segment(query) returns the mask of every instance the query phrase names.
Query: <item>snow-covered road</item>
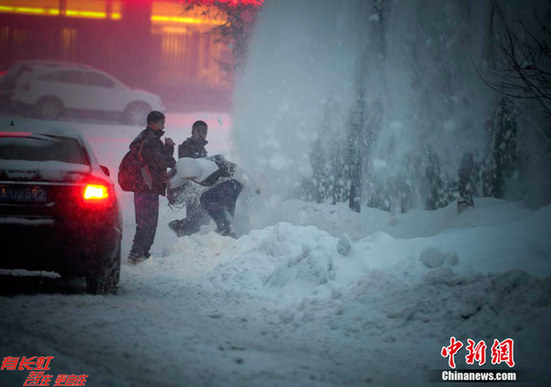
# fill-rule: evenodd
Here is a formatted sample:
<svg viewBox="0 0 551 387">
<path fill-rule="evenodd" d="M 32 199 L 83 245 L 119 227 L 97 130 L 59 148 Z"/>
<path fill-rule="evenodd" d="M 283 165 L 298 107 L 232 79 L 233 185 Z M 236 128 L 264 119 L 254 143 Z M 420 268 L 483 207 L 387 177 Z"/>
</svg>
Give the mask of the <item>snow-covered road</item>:
<svg viewBox="0 0 551 387">
<path fill-rule="evenodd" d="M 467 366 L 465 347 L 454 357 L 459 369 L 518 371 L 521 382 L 551 384 L 548 360 L 551 356 L 551 206 L 534 211 L 520 205 L 492 199 L 478 199 L 474 210 L 457 215 L 454 205 L 435 211 L 414 211 L 396 216 L 366 207 L 359 215 L 345 207 L 293 201 L 280 202 L 269 200 L 269 189 L 261 201 L 248 203 L 256 210 L 249 214 L 249 227 L 238 240 L 217 235 L 208 227 L 192 237 L 176 238 L 167 227 L 168 221 L 182 215 L 163 206 L 152 260 L 138 266 L 123 264 L 119 293 L 115 296 L 92 296 L 85 294 L 83 280 L 64 282 L 54 276 L 22 276 L 21 272 L 0 271 L 0 357 L 54 356 L 48 374 L 55 376 L 65 374 L 88 375 L 86 386 L 377 386 L 426 385 L 448 368 L 448 359 L 441 355 L 442 347 L 449 345 L 451 335 L 466 344 L 468 338 L 488 344 L 486 366 Z M 114 172 L 128 144 L 139 128 L 69 123 L 61 124 L 78 126 L 89 137 L 100 161 Z M 513 338 L 515 367 L 490 363 L 492 342 Z M 124 218 L 123 250 L 127 254 L 134 227 L 131 194 L 119 192 Z M 16 371 L 0 370 L 0 386 L 22 386 L 30 370 Z M 214 129 L 209 134 L 214 143 L 224 144 Z M 26 119 L 25 125 L 41 124 Z M 182 141 L 187 132 L 174 140 Z"/>
<path fill-rule="evenodd" d="M 347 287 L 343 283 L 344 267 L 335 254 L 336 278 L 324 284 L 314 254 L 307 257 L 309 265 L 293 271 L 288 262 L 295 248 L 313 247 L 304 228 L 283 224 L 270 230 L 258 231 L 256 237 L 235 241 L 211 233 L 196 237 L 198 244 L 185 255 L 180 248 L 189 248 L 189 241 L 178 242 L 174 254 L 137 266 L 123 265 L 120 293 L 116 296 L 88 296 L 81 281 L 65 283 L 58 279 L 28 280 L 7 291 L 3 288 L 0 348 L 3 356 L 54 356 L 52 374 L 89 374 L 87 386 L 258 386 L 425 385 L 434 374 L 431 369 L 446 369 L 446 361 L 438 354 L 451 335 L 481 339 L 513 337 L 517 344 L 515 358 L 521 369 L 545 370 L 550 312 L 549 282 L 519 271 L 488 275 L 476 274 L 454 274 L 449 264 L 417 276 L 423 267 L 412 262 L 409 268 L 370 272 Z M 2 385 L 22 385 L 29 372 L 1 371 Z M 214 262 L 204 265 L 190 258 L 205 255 L 209 245 Z M 302 246 L 294 245 L 290 238 L 294 232 L 306 240 Z M 244 263 L 251 258 L 242 250 L 256 250 L 258 262 Z M 284 281 L 270 285 L 274 272 Z M 28 295 L 26 286 L 34 282 L 33 293 Z M 332 239 L 318 230 L 318 238 Z M 279 246 L 275 241 L 276 232 L 283 241 Z M 232 250 L 243 257 L 241 263 Z"/>
</svg>

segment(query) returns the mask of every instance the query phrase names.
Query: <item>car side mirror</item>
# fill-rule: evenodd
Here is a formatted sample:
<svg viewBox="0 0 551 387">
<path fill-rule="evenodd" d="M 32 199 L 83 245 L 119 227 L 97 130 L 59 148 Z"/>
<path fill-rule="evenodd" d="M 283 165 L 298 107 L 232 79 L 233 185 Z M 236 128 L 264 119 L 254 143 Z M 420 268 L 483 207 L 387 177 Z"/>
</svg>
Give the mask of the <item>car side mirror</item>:
<svg viewBox="0 0 551 387">
<path fill-rule="evenodd" d="M 100 165 L 100 167 L 105 174 L 109 177 L 110 176 L 110 172 L 108 168 L 106 166 L 102 165 Z"/>
</svg>

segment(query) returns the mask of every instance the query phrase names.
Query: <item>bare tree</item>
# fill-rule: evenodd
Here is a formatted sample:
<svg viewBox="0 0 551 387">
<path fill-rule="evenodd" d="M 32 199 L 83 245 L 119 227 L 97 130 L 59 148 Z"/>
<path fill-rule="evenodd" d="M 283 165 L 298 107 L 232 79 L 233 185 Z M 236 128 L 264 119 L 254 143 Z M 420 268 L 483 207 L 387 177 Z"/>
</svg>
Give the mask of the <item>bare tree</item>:
<svg viewBox="0 0 551 387">
<path fill-rule="evenodd" d="M 492 78 L 485 82 L 493 89 L 505 96 L 518 99 L 531 100 L 539 104 L 545 114 L 547 121 L 551 120 L 551 25 L 549 20 L 543 21 L 539 18 L 537 10 L 533 8 L 534 18 L 536 22 L 534 26 L 528 26 L 527 22 L 523 20 L 511 21 L 496 0 L 492 4 L 501 22 L 500 32 L 494 32 L 496 35 L 493 40 L 497 48 L 496 63 L 490 71 Z M 551 153 L 551 125 L 546 125 L 542 128 L 536 128 L 546 145 L 550 155 Z"/>
</svg>

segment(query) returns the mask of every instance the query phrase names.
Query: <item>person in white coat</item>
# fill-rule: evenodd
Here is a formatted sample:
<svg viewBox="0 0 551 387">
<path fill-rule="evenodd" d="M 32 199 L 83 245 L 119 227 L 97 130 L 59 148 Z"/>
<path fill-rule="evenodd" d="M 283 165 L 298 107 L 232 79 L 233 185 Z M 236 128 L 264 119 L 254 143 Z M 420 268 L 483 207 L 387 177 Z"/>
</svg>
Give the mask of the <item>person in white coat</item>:
<svg viewBox="0 0 551 387">
<path fill-rule="evenodd" d="M 216 232 L 224 236 L 230 236 L 235 237 L 232 231 L 231 222 L 228 215 L 234 216 L 235 208 L 235 204 L 239 195 L 245 186 L 249 188 L 257 194 L 260 194 L 260 189 L 254 180 L 246 171 L 235 164 L 227 160 L 222 155 L 217 155 L 206 158 L 180 158 L 176 164 L 176 175 L 170 179 L 169 188 L 174 188 L 184 184 L 187 179 L 196 183 L 210 188 L 200 196 L 200 201 L 201 205 L 215 222 L 217 226 Z"/>
</svg>

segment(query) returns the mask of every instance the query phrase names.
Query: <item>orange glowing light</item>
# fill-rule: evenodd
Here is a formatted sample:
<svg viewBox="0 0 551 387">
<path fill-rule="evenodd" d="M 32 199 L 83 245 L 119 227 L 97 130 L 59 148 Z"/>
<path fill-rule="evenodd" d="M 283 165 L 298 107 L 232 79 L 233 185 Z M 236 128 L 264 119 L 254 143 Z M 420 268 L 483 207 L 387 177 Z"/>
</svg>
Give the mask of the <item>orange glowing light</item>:
<svg viewBox="0 0 551 387">
<path fill-rule="evenodd" d="M 223 21 L 212 19 L 188 17 L 157 15 L 151 15 L 151 21 L 157 23 L 169 23 L 192 24 L 201 24 L 220 25 L 225 23 Z M 0 13 L 29 14 L 47 16 L 60 16 L 60 9 L 44 8 L 18 7 L 8 6 L 0 6 Z M 109 14 L 102 12 L 79 10 L 68 9 L 63 12 L 66 17 L 79 18 L 103 19 L 110 18 L 114 20 L 121 20 L 121 14 L 116 12 Z"/>
<path fill-rule="evenodd" d="M 89 184 L 85 187 L 84 194 L 84 199 L 87 200 L 100 200 L 108 198 L 109 194 L 108 193 L 107 187 L 103 185 Z"/>
<path fill-rule="evenodd" d="M 0 6 L 0 13 L 28 14 L 40 15 L 47 16 L 60 16 L 60 9 L 44 8 L 16 7 L 8 6 Z M 66 17 L 86 18 L 103 19 L 108 17 L 105 12 L 83 11 L 67 9 L 64 13 Z M 121 13 L 111 13 L 110 16 L 111 19 L 117 20 L 121 19 Z"/>
<path fill-rule="evenodd" d="M 4 6 L 0 6 L 0 12 L 5 13 L 16 13 L 35 14 L 39 15 L 58 16 L 60 12 L 59 13 L 59 9 L 34 8 L 28 7 L 22 7 Z"/>
<path fill-rule="evenodd" d="M 189 17 L 176 17 L 170 16 L 152 15 L 151 18 L 152 22 L 167 23 L 173 23 L 196 24 L 205 24 L 220 25 L 225 23 L 222 21 L 211 19 L 201 19 Z"/>
<path fill-rule="evenodd" d="M 107 14 L 105 12 L 83 11 L 70 10 L 66 10 L 65 14 L 67 17 L 88 18 L 104 19 L 107 18 Z M 117 13 L 112 13 L 111 15 L 111 19 L 120 19 L 121 15 Z"/>
</svg>

